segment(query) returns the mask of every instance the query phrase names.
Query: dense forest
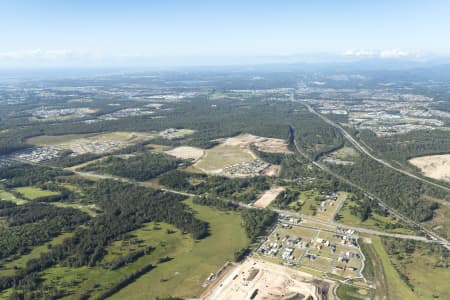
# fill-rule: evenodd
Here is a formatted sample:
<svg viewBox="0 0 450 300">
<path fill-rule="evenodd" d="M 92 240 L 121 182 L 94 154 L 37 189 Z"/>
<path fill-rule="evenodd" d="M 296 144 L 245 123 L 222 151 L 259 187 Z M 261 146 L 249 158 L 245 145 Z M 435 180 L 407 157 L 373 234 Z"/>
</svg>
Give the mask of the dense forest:
<svg viewBox="0 0 450 300">
<path fill-rule="evenodd" d="M 80 170 L 88 172 L 105 173 L 141 181 L 149 180 L 157 176 L 170 170 L 176 169 L 182 162 L 171 156 L 159 153 L 147 152 L 145 154 L 133 156 L 127 158 L 123 158 L 115 156 L 110 156 L 98 162 L 90 164 Z"/>
<path fill-rule="evenodd" d="M 269 182 L 266 177 L 242 178 L 230 178 L 218 176 L 209 176 L 205 174 L 195 174 L 176 170 L 166 173 L 159 177 L 160 184 L 172 189 L 198 194 L 205 194 L 215 197 L 220 197 L 245 202 L 249 203 L 255 200 L 260 193 L 270 188 Z"/>
<path fill-rule="evenodd" d="M 381 199 L 393 208 L 406 215 L 416 221 L 426 221 L 433 217 L 433 210 L 437 208 L 438 204 L 430 201 L 426 201 L 421 197 L 425 194 L 440 198 L 448 197 L 447 194 L 439 189 L 426 184 L 390 169 L 377 162 L 365 157 L 359 157 L 352 166 L 335 166 L 334 169 L 337 172 Z"/>
<path fill-rule="evenodd" d="M 360 139 L 369 145 L 372 149 L 383 157 L 392 160 L 396 160 L 402 163 L 406 163 L 408 159 L 419 156 L 435 154 L 445 154 L 450 152 L 450 140 L 448 131 L 444 130 L 428 130 L 412 131 L 401 135 L 397 135 L 386 137 L 377 137 L 373 132 L 365 130 L 360 133 Z"/>
<path fill-rule="evenodd" d="M 251 151 L 255 154 L 262 160 L 267 162 L 271 164 L 280 165 L 285 157 L 287 155 L 280 153 L 273 153 L 260 151 L 255 145 L 251 145 L 250 147 Z"/>
<path fill-rule="evenodd" d="M 0 179 L 8 180 L 4 184 L 9 188 L 21 186 L 25 186 L 34 185 L 50 181 L 54 181 L 57 177 L 71 175 L 72 172 L 43 166 L 31 165 L 20 165 L 7 168 L 0 168 Z"/>
<path fill-rule="evenodd" d="M 234 100 L 210 100 L 205 97 L 197 97 L 175 104 L 169 104 L 170 110 L 159 111 L 160 118 L 154 118 L 146 116 L 127 117 L 116 120 L 100 120 L 94 123 L 76 122 L 59 122 L 53 123 L 39 122 L 29 126 L 12 126 L 0 139 L 0 152 L 6 154 L 31 145 L 26 144 L 27 138 L 43 135 L 52 135 L 75 134 L 121 131 L 160 131 L 169 128 L 187 128 L 195 130 L 194 134 L 184 138 L 184 144 L 205 148 L 215 145 L 214 139 L 236 135 L 242 133 L 249 133 L 261 136 L 289 139 L 289 126 L 293 124 L 298 132 L 298 137 L 307 152 L 314 156 L 340 144 L 342 138 L 332 127 L 327 125 L 314 115 L 306 111 L 301 105 L 290 102 L 280 102 L 275 103 L 261 98 L 249 99 L 244 103 Z M 155 138 L 155 142 L 175 146 L 180 144 L 179 140 L 166 140 L 159 138 Z M 25 125 L 31 121 L 24 121 Z"/>
<path fill-rule="evenodd" d="M 13 255 L 22 255 L 27 253 L 31 250 L 33 246 L 39 245 L 64 232 L 71 232 L 76 226 L 84 223 L 90 219 L 88 215 L 78 210 L 71 208 L 60 208 L 45 204 L 37 203 L 31 203 L 19 206 L 15 205 L 0 209 L 0 217 L 3 217 L 8 227 L 0 227 L 0 259 Z"/>
<path fill-rule="evenodd" d="M 343 146 L 344 140 L 339 131 L 334 127 L 324 122 L 316 116 L 311 114 L 312 115 L 304 115 L 303 118 L 293 120 L 292 124 L 297 144 L 305 154 L 314 160 L 316 160 L 325 153 L 328 153 Z"/>
<path fill-rule="evenodd" d="M 244 228 L 249 238 L 253 241 L 255 241 L 257 237 L 263 235 L 266 229 L 276 221 L 277 215 L 276 213 L 272 211 L 267 209 L 261 210 L 250 209 L 242 210 L 241 215 L 243 222 Z"/>
</svg>

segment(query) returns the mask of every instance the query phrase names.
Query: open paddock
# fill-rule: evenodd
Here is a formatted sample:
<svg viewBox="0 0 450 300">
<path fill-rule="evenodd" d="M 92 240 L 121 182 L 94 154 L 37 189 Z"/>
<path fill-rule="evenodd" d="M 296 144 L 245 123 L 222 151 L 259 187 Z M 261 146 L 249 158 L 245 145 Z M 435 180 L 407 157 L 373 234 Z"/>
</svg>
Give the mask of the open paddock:
<svg viewBox="0 0 450 300">
<path fill-rule="evenodd" d="M 23 197 L 27 199 L 33 200 L 42 197 L 46 197 L 59 195 L 61 193 L 57 192 L 48 190 L 44 190 L 40 188 L 36 187 L 29 186 L 25 187 L 20 187 L 13 189 Z"/>
<path fill-rule="evenodd" d="M 286 153 L 287 147 L 284 140 L 274 139 L 256 136 L 249 134 L 242 134 L 237 136 L 215 140 L 220 144 L 212 148 L 205 150 L 205 155 L 202 156 L 194 166 L 198 169 L 206 173 L 213 174 L 218 174 L 231 177 L 248 177 L 260 175 L 273 176 L 277 176 L 279 172 L 279 166 L 272 165 L 261 160 L 251 151 L 250 146 L 255 145 L 260 151 L 279 153 Z M 261 147 L 260 150 L 257 144 Z"/>
<path fill-rule="evenodd" d="M 250 162 L 254 160 L 254 156 L 250 153 L 242 149 L 239 146 L 235 145 L 220 144 L 220 145 L 214 147 L 206 150 L 206 154 L 195 164 L 195 167 L 207 173 L 218 174 L 222 173 L 225 167 L 231 165 Z"/>
</svg>

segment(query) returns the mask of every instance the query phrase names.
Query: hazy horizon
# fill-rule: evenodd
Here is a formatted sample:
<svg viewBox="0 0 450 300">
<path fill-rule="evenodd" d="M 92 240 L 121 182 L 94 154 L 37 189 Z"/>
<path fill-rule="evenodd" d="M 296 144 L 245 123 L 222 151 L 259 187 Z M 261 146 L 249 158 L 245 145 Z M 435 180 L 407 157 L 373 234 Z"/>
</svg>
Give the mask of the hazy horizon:
<svg viewBox="0 0 450 300">
<path fill-rule="evenodd" d="M 20 0 L 0 3 L 0 25 L 7 30 L 0 31 L 0 68 L 83 67 L 138 67 L 232 65 L 244 64 L 345 62 L 363 60 L 397 60 L 423 62 L 431 61 L 450 62 L 450 41 L 448 37 L 450 3 L 446 1 L 379 1 L 372 3 L 357 1 L 317 1 L 313 3 L 294 1 L 284 1 L 280 3 L 248 1 L 243 4 L 233 0 L 222 3 L 203 1 L 165 1 L 129 1 L 121 3 L 106 1 L 79 1 L 73 2 L 48 0 L 36 2 Z"/>
</svg>

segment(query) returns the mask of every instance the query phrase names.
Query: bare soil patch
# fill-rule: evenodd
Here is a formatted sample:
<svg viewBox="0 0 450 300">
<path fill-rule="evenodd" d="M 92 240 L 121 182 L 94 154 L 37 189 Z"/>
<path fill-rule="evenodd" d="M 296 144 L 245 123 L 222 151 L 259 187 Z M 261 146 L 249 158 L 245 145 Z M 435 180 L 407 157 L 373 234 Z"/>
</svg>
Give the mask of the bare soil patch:
<svg viewBox="0 0 450 300">
<path fill-rule="evenodd" d="M 214 286 L 199 298 L 203 300 L 238 299 L 266 299 L 270 300 L 281 299 L 288 295 L 296 295 L 301 299 L 319 299 L 316 291 L 318 287 L 327 290 L 328 299 L 335 299 L 332 293 L 335 283 L 325 280 L 320 280 L 309 274 L 287 267 L 265 261 L 252 258 L 247 258 L 243 263 L 236 266 L 234 270 L 228 273 L 225 277 L 218 279 Z"/>
<path fill-rule="evenodd" d="M 199 159 L 204 155 L 205 151 L 204 149 L 194 147 L 186 146 L 180 146 L 167 151 L 166 152 L 167 154 L 183 159 L 191 159 L 195 160 L 195 161 Z"/>
<path fill-rule="evenodd" d="M 272 201 L 274 201 L 277 196 L 283 191 L 286 189 L 283 187 L 272 187 L 272 188 L 264 193 L 254 204 L 255 207 L 261 208 L 265 208 L 270 205 Z"/>
<path fill-rule="evenodd" d="M 414 158 L 409 160 L 409 162 L 420 169 L 425 176 L 435 179 L 442 180 L 450 181 L 450 154 L 443 155 L 438 155 L 426 156 Z"/>
<path fill-rule="evenodd" d="M 268 176 L 270 177 L 274 177 L 278 176 L 281 168 L 279 165 L 270 165 L 269 167 L 264 170 L 262 175 Z"/>
<path fill-rule="evenodd" d="M 249 134 L 242 134 L 237 136 L 225 139 L 224 140 L 224 145 L 240 146 L 244 148 L 248 148 L 251 144 L 255 145 L 258 150 L 260 151 L 274 153 L 291 153 L 291 151 L 287 148 L 288 144 L 285 140 L 281 139 L 262 137 Z"/>
</svg>

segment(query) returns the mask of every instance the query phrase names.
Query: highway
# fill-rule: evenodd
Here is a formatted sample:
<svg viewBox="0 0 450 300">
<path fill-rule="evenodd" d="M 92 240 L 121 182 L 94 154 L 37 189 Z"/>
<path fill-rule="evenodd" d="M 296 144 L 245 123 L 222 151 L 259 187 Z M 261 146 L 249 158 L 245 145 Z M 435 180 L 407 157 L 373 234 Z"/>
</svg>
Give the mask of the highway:
<svg viewBox="0 0 450 300">
<path fill-rule="evenodd" d="M 324 221 L 314 217 L 298 214 L 298 213 L 274 209 L 275 212 L 287 215 L 298 217 L 319 223 L 351 229 L 363 233 L 404 239 L 408 239 L 429 242 L 435 242 L 440 244 L 450 250 L 450 243 L 445 239 L 411 220 L 399 214 L 388 207 L 378 198 L 372 195 L 382 206 L 389 210 L 389 212 L 398 218 L 410 224 L 416 225 L 426 234 L 432 238 L 430 239 L 421 236 L 417 236 L 397 234 L 387 233 L 364 228 L 349 226 L 336 223 L 332 220 Z M 107 179 L 136 184 L 141 186 L 148 187 L 147 184 L 126 178 L 112 175 L 92 173 L 93 172 L 85 172 L 67 168 L 66 170 L 68 170 L 80 176 L 92 179 Z M 298 146 L 296 141 L 294 138 L 294 144 L 298 152 L 303 156 L 310 161 L 317 167 L 335 177 L 353 186 L 354 186 L 367 193 L 365 190 L 346 179 L 334 173 L 324 166 L 312 160 L 304 153 L 301 150 Z M 164 188 L 158 188 L 162 191 L 181 195 L 189 197 L 194 197 L 200 195 Z M 221 199 L 223 200 L 231 202 L 244 208 L 253 209 L 257 209 L 250 204 L 244 203 L 230 199 Z M 59 167 L 51 167 L 55 169 L 63 169 Z"/>
<path fill-rule="evenodd" d="M 450 193 L 450 188 L 418 176 L 414 174 L 396 167 L 395 167 L 386 161 L 376 157 L 372 154 L 363 146 L 356 140 L 341 126 L 315 111 L 307 102 L 301 101 L 302 104 L 306 106 L 309 111 L 314 114 L 320 118 L 325 122 L 330 125 L 338 129 L 349 142 L 356 148 L 361 152 L 362 152 L 372 159 L 384 165 L 389 168 L 408 176 L 434 186 L 442 189 Z"/>
<path fill-rule="evenodd" d="M 370 229 L 345 225 L 337 223 L 332 220 L 325 221 L 314 217 L 301 214 L 294 212 L 277 209 L 272 210 L 278 213 L 286 215 L 326 225 L 338 226 L 344 228 L 351 229 L 361 233 L 397 238 L 402 239 L 406 239 L 431 243 L 438 243 L 450 249 L 450 244 L 444 239 L 428 239 L 422 236 L 407 235 L 403 234 L 389 233 Z M 118 176 L 100 174 L 71 170 L 76 174 L 87 178 L 108 179 L 137 184 L 143 186 L 148 187 L 146 184 Z M 184 192 L 166 188 L 160 188 L 161 191 L 167 192 L 189 197 L 195 197 L 200 195 Z M 221 199 L 248 209 L 259 209 L 249 204 L 236 201 L 229 199 Z"/>
<path fill-rule="evenodd" d="M 297 151 L 314 165 L 323 171 L 348 184 L 359 189 L 377 200 L 380 206 L 388 210 L 390 214 L 405 222 L 415 226 L 432 239 L 437 241 L 445 247 L 450 250 L 450 245 L 449 241 L 423 226 L 422 224 L 418 223 L 399 213 L 391 208 L 379 198 L 365 190 L 365 189 L 357 185 L 345 178 L 333 172 L 326 167 L 310 158 L 301 150 L 294 137 L 294 144 Z M 364 147 L 350 135 L 347 131 L 337 124 L 315 111 L 309 104 L 304 101 L 297 101 L 306 107 L 311 112 L 328 124 L 338 129 L 348 141 L 364 154 L 378 162 L 388 167 L 401 173 L 424 182 L 443 189 L 450 192 L 450 188 L 437 184 L 400 169 L 396 168 L 385 161 L 374 156 Z"/>
</svg>

